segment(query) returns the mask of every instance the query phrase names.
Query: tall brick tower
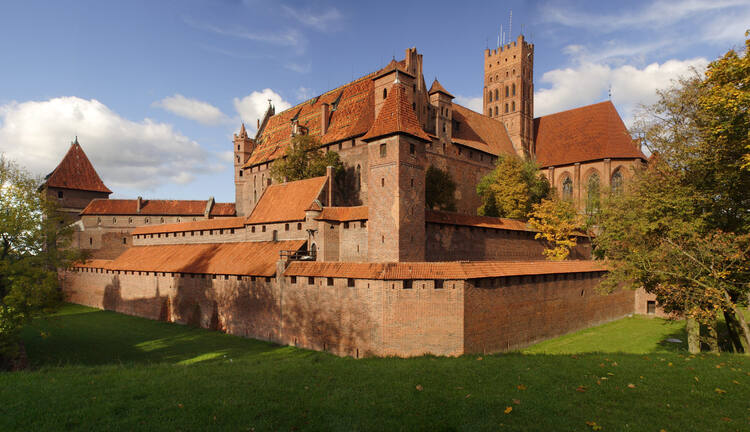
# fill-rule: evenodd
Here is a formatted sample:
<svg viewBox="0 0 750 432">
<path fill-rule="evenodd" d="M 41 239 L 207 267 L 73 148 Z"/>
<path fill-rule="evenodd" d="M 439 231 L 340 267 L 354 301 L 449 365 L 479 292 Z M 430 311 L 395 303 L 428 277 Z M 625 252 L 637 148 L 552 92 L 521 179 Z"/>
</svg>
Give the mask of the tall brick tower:
<svg viewBox="0 0 750 432">
<path fill-rule="evenodd" d="M 425 145 L 431 140 L 420 124 L 409 96 L 411 82 L 401 83 L 396 72 L 395 81 L 388 92 L 374 123 L 363 139 L 368 145 L 369 172 L 368 177 L 368 260 L 374 262 L 425 261 L 425 172 L 426 160 Z"/>
<path fill-rule="evenodd" d="M 484 67 L 484 91 L 483 102 L 485 114 L 504 123 L 514 147 L 519 155 L 523 157 L 534 154 L 533 131 L 533 61 L 534 45 L 526 42 L 523 35 L 519 35 L 516 41 L 505 45 L 495 50 L 485 50 Z"/>
<path fill-rule="evenodd" d="M 233 144 L 234 156 L 235 182 L 235 191 L 236 195 L 235 200 L 237 215 L 242 216 L 246 215 L 251 207 L 247 200 L 252 198 L 248 193 L 247 187 L 248 182 L 244 175 L 242 167 L 249 157 L 254 148 L 254 141 L 248 136 L 243 122 L 239 134 L 234 134 Z"/>
</svg>

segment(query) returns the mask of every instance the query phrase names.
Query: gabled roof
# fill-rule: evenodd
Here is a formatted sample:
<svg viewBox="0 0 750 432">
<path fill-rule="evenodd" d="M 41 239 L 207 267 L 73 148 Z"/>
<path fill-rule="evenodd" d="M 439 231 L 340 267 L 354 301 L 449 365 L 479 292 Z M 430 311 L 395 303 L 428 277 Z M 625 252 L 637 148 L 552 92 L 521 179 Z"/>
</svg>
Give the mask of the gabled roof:
<svg viewBox="0 0 750 432">
<path fill-rule="evenodd" d="M 450 97 L 450 98 L 454 98 L 454 96 L 446 90 L 445 89 L 439 82 L 436 77 L 435 78 L 428 92 L 430 95 L 434 93 L 440 92 Z"/>
<path fill-rule="evenodd" d="M 626 127 L 610 100 L 599 103 L 577 108 L 537 118 L 534 121 L 536 159 L 541 167 L 564 165 L 595 160 L 623 158 L 636 158 L 645 160 L 646 158 L 630 135 Z"/>
<path fill-rule="evenodd" d="M 343 222 L 347 221 L 368 220 L 368 206 L 354 206 L 352 207 L 325 207 L 316 219 L 317 220 L 322 220 Z"/>
<path fill-rule="evenodd" d="M 459 126 L 453 128 L 453 134 L 452 141 L 455 143 L 496 155 L 505 154 L 517 154 L 502 122 L 473 111 L 454 102 L 452 105 L 453 109 L 453 122 Z"/>
<path fill-rule="evenodd" d="M 279 259 L 279 252 L 283 250 L 297 251 L 305 244 L 305 240 L 295 240 L 293 241 L 214 243 L 167 245 L 138 246 L 129 248 L 117 258 L 111 261 L 97 260 L 75 265 L 79 267 L 102 268 L 108 270 L 206 274 L 269 276 L 274 276 L 276 272 L 276 264 Z"/>
<path fill-rule="evenodd" d="M 246 217 L 222 217 L 222 218 L 166 224 L 146 225 L 135 228 L 131 233 L 133 235 L 166 233 L 196 231 L 222 229 L 239 229 L 244 228 Z"/>
<path fill-rule="evenodd" d="M 385 263 L 335 262 L 307 262 L 297 261 L 291 262 L 284 273 L 285 276 L 355 278 L 389 280 L 424 279 L 454 279 L 452 280 L 498 277 L 607 271 L 607 269 L 601 262 L 582 260 L 568 260 L 566 261 L 488 261 L 444 262 L 407 262 Z"/>
<path fill-rule="evenodd" d="M 203 216 L 208 202 L 207 200 L 142 200 L 140 213 L 138 209 L 137 199 L 98 199 L 91 201 L 81 213 L 81 215 L 141 215 L 158 216 L 162 215 L 183 216 Z M 234 216 L 236 213 L 234 203 L 215 203 L 212 208 L 209 216 Z"/>
<path fill-rule="evenodd" d="M 415 112 L 409 100 L 403 84 L 394 84 L 386 98 L 374 123 L 367 133 L 361 138 L 364 140 L 370 140 L 389 135 L 400 133 L 407 134 L 428 142 L 432 140 L 430 138 L 420 125 Z"/>
<path fill-rule="evenodd" d="M 526 222 L 520 220 L 504 218 L 481 216 L 464 214 L 449 212 L 430 210 L 426 210 L 425 215 L 425 222 L 448 225 L 454 225 L 517 231 L 534 231 L 527 227 Z"/>
<path fill-rule="evenodd" d="M 110 189 L 106 187 L 99 176 L 78 142 L 77 136 L 65 156 L 55 169 L 46 177 L 44 185 L 49 187 L 108 193 L 113 193 Z"/>
<path fill-rule="evenodd" d="M 328 177 L 323 176 L 308 179 L 271 185 L 265 190 L 253 211 L 247 219 L 247 224 L 254 224 L 305 220 L 305 212 L 320 195 Z"/>
</svg>

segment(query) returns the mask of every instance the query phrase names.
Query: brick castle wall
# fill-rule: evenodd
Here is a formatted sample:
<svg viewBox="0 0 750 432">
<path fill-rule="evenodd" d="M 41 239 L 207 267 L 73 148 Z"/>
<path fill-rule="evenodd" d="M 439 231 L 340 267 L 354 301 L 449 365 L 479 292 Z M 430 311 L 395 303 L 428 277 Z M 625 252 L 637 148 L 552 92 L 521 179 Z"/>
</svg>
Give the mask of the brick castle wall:
<svg viewBox="0 0 750 432">
<path fill-rule="evenodd" d="M 591 273 L 473 280 L 445 280 L 440 287 L 432 280 L 395 281 L 317 277 L 259 277 L 224 275 L 198 275 L 145 272 L 109 272 L 93 269 L 64 272 L 63 289 L 68 301 L 146 318 L 196 325 L 242 336 L 356 357 L 379 355 L 413 356 L 428 353 L 440 355 L 457 355 L 474 352 L 492 352 L 521 347 L 540 340 L 633 313 L 634 295 L 631 290 L 604 296 L 595 291 L 599 276 Z"/>
</svg>

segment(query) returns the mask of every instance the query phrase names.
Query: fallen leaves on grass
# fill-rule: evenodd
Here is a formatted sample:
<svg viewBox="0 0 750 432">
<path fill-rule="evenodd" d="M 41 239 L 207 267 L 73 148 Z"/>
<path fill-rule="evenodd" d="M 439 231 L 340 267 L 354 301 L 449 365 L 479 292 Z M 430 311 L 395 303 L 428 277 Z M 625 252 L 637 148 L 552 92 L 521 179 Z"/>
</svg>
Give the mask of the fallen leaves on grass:
<svg viewBox="0 0 750 432">
<path fill-rule="evenodd" d="M 507 406 L 504 411 L 505 414 L 508 414 L 512 412 L 513 408 L 511 406 Z"/>
<path fill-rule="evenodd" d="M 416 384 L 416 390 L 421 391 L 423 390 L 423 387 L 422 386 L 418 384 L 417 386 Z"/>
<path fill-rule="evenodd" d="M 524 389 L 525 391 L 527 387 L 524 385 L 521 384 L 517 386 L 517 389 L 523 391 Z"/>
<path fill-rule="evenodd" d="M 627 387 L 632 389 L 637 387 L 636 386 L 636 385 L 631 383 L 630 382 L 627 386 Z"/>
<path fill-rule="evenodd" d="M 517 399 L 514 399 L 512 400 L 513 404 L 519 405 L 521 402 L 521 401 Z"/>
<path fill-rule="evenodd" d="M 602 427 L 595 422 L 593 421 L 587 421 L 586 424 L 588 426 L 593 430 L 598 431 L 598 430 L 602 430 Z"/>
<path fill-rule="evenodd" d="M 578 392 L 582 392 L 580 393 L 586 392 L 587 389 L 586 386 L 581 385 L 576 388 L 577 393 Z"/>
<path fill-rule="evenodd" d="M 727 391 L 719 388 L 715 388 L 715 390 L 714 391 L 719 394 L 723 394 Z"/>
</svg>

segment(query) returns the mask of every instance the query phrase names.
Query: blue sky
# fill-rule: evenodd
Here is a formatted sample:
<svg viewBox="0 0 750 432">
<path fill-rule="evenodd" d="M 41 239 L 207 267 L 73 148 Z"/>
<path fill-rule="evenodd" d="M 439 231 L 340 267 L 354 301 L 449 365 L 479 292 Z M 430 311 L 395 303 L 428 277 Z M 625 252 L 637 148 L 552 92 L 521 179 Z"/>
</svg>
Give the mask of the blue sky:
<svg viewBox="0 0 750 432">
<path fill-rule="evenodd" d="M 270 96 L 279 109 L 295 104 L 384 66 L 392 57 L 403 58 L 405 48 L 415 46 L 424 56 L 424 73 L 428 85 L 435 76 L 463 104 L 476 109 L 481 106 L 483 49 L 496 46 L 500 25 L 508 33 L 510 9 L 513 13 L 512 38 L 522 31 L 535 45 L 535 115 L 542 115 L 604 100 L 612 87 L 612 100 L 628 124 L 637 105 L 655 101 L 655 89 L 669 85 L 671 79 L 705 65 L 731 48 L 742 48 L 745 28 L 750 27 L 750 6 L 747 1 L 726 0 L 706 1 L 682 0 L 647 2 L 564 1 L 454 2 L 402 2 L 180 1 L 23 1 L 0 3 L 0 51 L 5 59 L 0 64 L 0 151 L 40 175 L 49 172 L 58 163 L 75 134 L 115 197 L 181 198 L 234 200 L 230 139 L 243 119 L 252 130 Z"/>
</svg>

